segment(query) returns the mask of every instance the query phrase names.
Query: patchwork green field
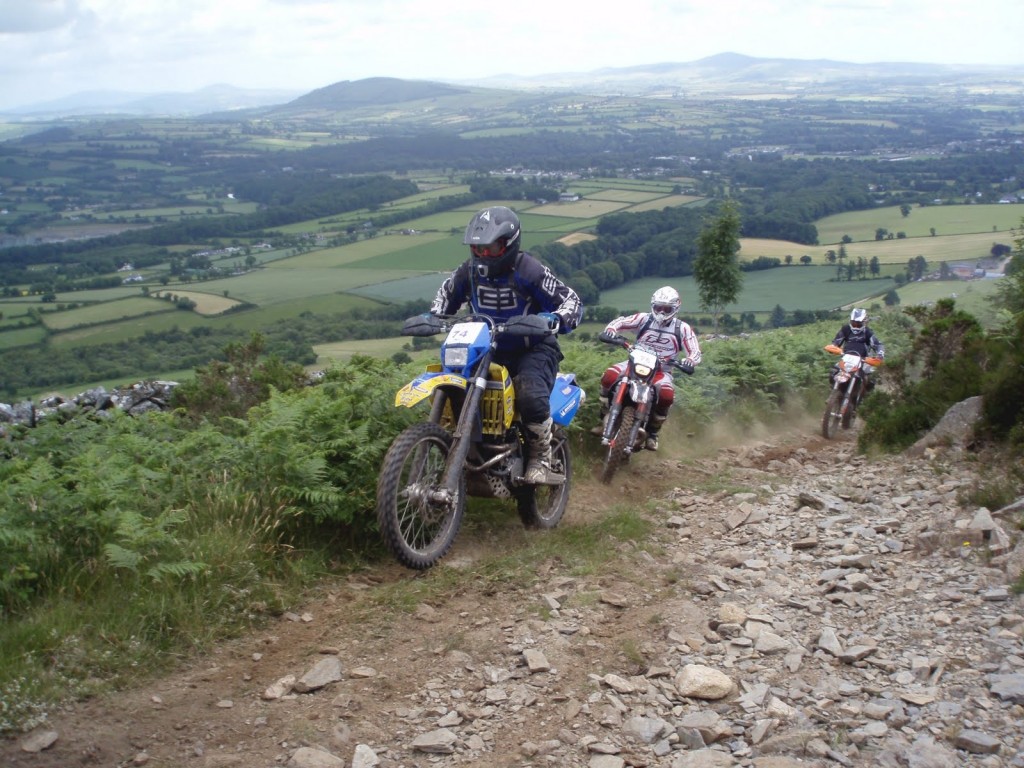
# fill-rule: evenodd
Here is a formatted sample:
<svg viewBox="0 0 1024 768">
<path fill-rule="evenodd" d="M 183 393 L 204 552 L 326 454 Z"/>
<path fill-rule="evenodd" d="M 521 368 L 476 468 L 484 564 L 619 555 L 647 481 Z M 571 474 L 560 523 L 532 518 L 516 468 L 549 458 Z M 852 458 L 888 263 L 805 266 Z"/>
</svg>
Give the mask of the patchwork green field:
<svg viewBox="0 0 1024 768">
<path fill-rule="evenodd" d="M 894 285 L 890 279 L 842 281 L 835 281 L 835 268 L 793 266 L 784 268 L 745 273 L 740 301 L 725 307 L 724 311 L 734 315 L 745 312 L 770 313 L 777 305 L 788 311 L 797 309 L 816 310 L 830 310 L 873 300 L 888 291 Z M 623 312 L 644 310 L 649 307 L 651 294 L 662 285 L 673 285 L 681 294 L 683 314 L 701 314 L 696 284 L 692 276 L 678 278 L 649 278 L 633 281 L 622 287 L 602 292 L 599 304 L 616 308 Z"/>
<path fill-rule="evenodd" d="M 930 265 L 940 262 L 958 262 L 971 263 L 990 256 L 992 245 L 997 242 L 1012 245 L 1012 233 L 1007 230 L 996 233 L 959 234 L 943 236 L 919 236 L 896 239 L 857 241 L 844 245 L 848 261 L 863 258 L 870 262 L 871 258 L 878 258 L 880 264 L 905 266 L 909 260 L 922 255 Z M 750 261 L 760 256 L 780 258 L 784 260 L 787 255 L 792 256 L 794 265 L 805 255 L 810 256 L 814 265 L 827 265 L 826 251 L 839 249 L 837 244 L 812 246 L 786 241 L 745 238 L 741 240 L 740 259 Z"/>
<path fill-rule="evenodd" d="M 37 296 L 9 297 L 0 302 L 0 349 L 47 342 L 60 349 L 136 338 L 148 332 L 228 327 L 253 331 L 307 312 L 329 314 L 390 303 L 432 299 L 445 275 L 466 257 L 462 237 L 465 224 L 482 203 L 408 221 L 398 230 L 342 245 L 302 251 L 253 249 L 254 268 L 237 275 L 199 282 L 155 284 L 166 269 L 157 266 L 142 272 L 150 290 L 179 295 L 203 294 L 223 305 L 245 302 L 245 310 L 207 317 L 140 294 L 140 284 L 62 294 L 47 309 L 74 304 L 76 308 L 42 313 L 42 324 L 20 328 L 39 304 Z M 1012 205 L 915 207 L 906 218 L 895 208 L 846 214 L 819 221 L 823 245 L 811 247 L 790 242 L 746 238 L 741 241 L 740 259 L 792 256 L 793 267 L 746 274 L 740 301 L 723 309 L 734 315 L 749 311 L 763 317 L 779 305 L 786 310 L 839 308 L 855 303 L 876 303 L 893 285 L 892 280 L 836 281 L 836 266 L 827 264 L 826 253 L 846 233 L 855 240 L 844 247 L 849 260 L 878 258 L 885 276 L 901 271 L 909 260 L 922 255 L 931 266 L 942 261 L 972 263 L 987 256 L 994 242 L 1010 243 L 1022 209 Z M 522 218 L 526 249 L 562 238 L 586 237 L 603 214 L 658 209 L 668 206 L 703 205 L 705 200 L 679 192 L 693 182 L 683 178 L 662 180 L 590 179 L 575 181 L 568 186 L 581 200 L 569 202 L 490 201 L 515 207 Z M 700 314 L 693 278 L 652 278 L 604 292 L 599 302 L 625 313 L 645 308 L 654 289 L 669 282 L 682 291 L 685 314 Z M 967 283 L 918 284 L 899 289 L 902 303 L 926 302 L 953 292 L 984 313 L 993 281 Z M 341 234 L 366 215 L 366 210 L 291 225 L 281 230 L 294 234 L 320 234 L 325 240 Z M 425 191 L 383 207 L 382 211 L 411 208 L 447 195 L 464 194 L 468 188 L 440 177 L 416 181 Z M 390 355 L 402 348 L 403 340 L 394 343 L 342 341 L 316 349 L 325 360 L 363 352 Z M 906 233 L 907 237 L 874 240 L 877 226 Z M 148 211 L 147 215 L 179 215 L 184 210 Z M 229 265 L 241 261 L 238 255 L 219 260 Z M 810 256 L 813 266 L 799 266 L 800 257 Z M 204 201 L 196 200 L 194 206 L 205 210 Z"/>
<path fill-rule="evenodd" d="M 856 241 L 874 241 L 878 227 L 894 234 L 904 232 L 908 238 L 932 237 L 932 230 L 938 236 L 988 233 L 994 239 L 1009 243 L 1009 230 L 1020 226 L 1024 206 L 1012 204 L 989 204 L 985 205 L 937 205 L 912 207 L 908 216 L 903 217 L 898 206 L 845 213 L 826 217 L 816 222 L 820 244 L 838 244 L 846 234 Z"/>
<path fill-rule="evenodd" d="M 998 327 L 1000 314 L 994 306 L 993 300 L 998 290 L 998 280 L 990 278 L 977 280 L 953 282 L 938 281 L 910 283 L 898 289 L 901 307 L 919 304 L 930 305 L 940 299 L 951 298 L 955 300 L 957 308 L 961 309 L 977 318 L 980 323 L 987 328 Z"/>
<path fill-rule="evenodd" d="M 168 302 L 141 296 L 136 296 L 117 300 L 102 302 L 62 312 L 46 313 L 42 315 L 43 322 L 49 330 L 60 331 L 79 326 L 104 324 L 152 314 L 175 311 L 174 306 Z"/>
</svg>

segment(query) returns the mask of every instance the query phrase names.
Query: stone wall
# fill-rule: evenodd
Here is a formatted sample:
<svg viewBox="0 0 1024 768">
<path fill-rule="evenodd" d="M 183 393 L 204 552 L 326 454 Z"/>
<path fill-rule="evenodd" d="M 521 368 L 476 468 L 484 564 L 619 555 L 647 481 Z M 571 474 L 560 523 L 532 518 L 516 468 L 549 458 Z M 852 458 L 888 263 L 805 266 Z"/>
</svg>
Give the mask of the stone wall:
<svg viewBox="0 0 1024 768">
<path fill-rule="evenodd" d="M 92 414 L 101 417 L 120 410 L 132 415 L 163 410 L 169 407 L 172 393 L 178 383 L 172 381 L 153 380 L 143 381 L 109 391 L 102 387 L 91 389 L 70 398 L 54 395 L 44 396 L 37 401 L 27 400 L 12 404 L 0 403 L 0 438 L 7 438 L 12 427 L 19 426 L 34 427 L 46 420 L 56 419 L 63 421 L 78 415 Z"/>
</svg>

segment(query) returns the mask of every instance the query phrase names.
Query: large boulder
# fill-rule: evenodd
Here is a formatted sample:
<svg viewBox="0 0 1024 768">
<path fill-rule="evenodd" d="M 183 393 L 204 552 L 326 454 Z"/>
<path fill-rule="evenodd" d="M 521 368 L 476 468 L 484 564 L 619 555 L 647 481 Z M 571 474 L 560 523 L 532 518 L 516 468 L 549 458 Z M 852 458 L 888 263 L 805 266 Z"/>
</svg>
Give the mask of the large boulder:
<svg viewBox="0 0 1024 768">
<path fill-rule="evenodd" d="M 923 455 L 927 449 L 938 447 L 950 447 L 962 450 L 973 444 L 975 428 L 982 415 L 983 397 L 975 396 L 951 406 L 932 430 L 907 449 L 907 453 L 913 456 Z"/>
</svg>

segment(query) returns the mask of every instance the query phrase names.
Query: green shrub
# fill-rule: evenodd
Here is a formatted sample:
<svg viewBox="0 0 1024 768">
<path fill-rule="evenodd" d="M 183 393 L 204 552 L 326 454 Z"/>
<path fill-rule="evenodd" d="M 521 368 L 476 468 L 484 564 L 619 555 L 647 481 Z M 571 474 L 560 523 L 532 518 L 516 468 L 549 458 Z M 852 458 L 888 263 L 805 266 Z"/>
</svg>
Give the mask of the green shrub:
<svg viewBox="0 0 1024 768">
<path fill-rule="evenodd" d="M 898 359 L 887 358 L 886 370 L 887 392 L 875 393 L 865 401 L 860 411 L 865 423 L 858 436 L 858 447 L 862 452 L 873 447 L 888 451 L 901 450 L 913 444 L 928 430 L 935 426 L 951 406 L 965 399 L 982 394 L 982 382 L 992 359 L 990 343 L 985 337 L 980 325 L 973 316 L 956 309 L 953 299 L 941 299 L 931 309 L 918 305 L 903 311 L 923 324 L 914 335 L 909 351 Z"/>
<path fill-rule="evenodd" d="M 197 369 L 194 378 L 179 385 L 174 392 L 171 403 L 193 419 L 230 417 L 239 418 L 245 415 L 249 409 L 268 398 L 272 389 L 288 391 L 303 386 L 306 378 L 302 365 L 285 363 L 274 355 L 261 359 L 266 340 L 259 334 L 254 334 L 246 344 L 232 343 L 225 347 L 226 362 L 217 360 Z"/>
</svg>

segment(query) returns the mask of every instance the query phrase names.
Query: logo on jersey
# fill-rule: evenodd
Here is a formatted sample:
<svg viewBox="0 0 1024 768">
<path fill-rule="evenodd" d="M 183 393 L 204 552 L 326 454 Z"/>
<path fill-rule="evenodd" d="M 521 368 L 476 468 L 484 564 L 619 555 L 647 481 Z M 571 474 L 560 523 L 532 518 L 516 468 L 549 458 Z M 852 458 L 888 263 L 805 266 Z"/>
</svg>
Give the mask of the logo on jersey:
<svg viewBox="0 0 1024 768">
<path fill-rule="evenodd" d="M 515 309 L 519 306 L 519 298 L 516 292 L 509 286 L 495 286 L 479 284 L 476 287 L 476 302 L 478 310 L 486 311 L 499 312 Z"/>
</svg>

